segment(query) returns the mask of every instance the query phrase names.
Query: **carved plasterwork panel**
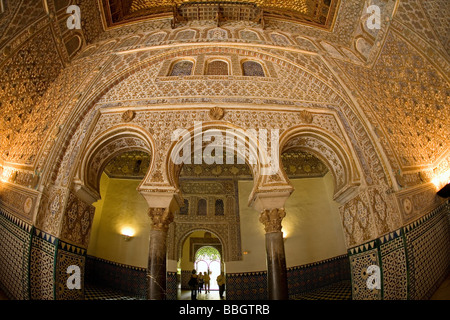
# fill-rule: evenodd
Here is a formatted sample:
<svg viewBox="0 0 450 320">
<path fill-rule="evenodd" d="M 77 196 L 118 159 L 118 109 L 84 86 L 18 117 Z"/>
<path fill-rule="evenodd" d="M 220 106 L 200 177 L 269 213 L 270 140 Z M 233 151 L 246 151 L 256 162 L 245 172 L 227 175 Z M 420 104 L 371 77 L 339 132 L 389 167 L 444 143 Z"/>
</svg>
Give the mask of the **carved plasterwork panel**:
<svg viewBox="0 0 450 320">
<path fill-rule="evenodd" d="M 426 59 L 410 44 L 403 40 L 392 31 L 388 37 L 382 52 L 374 67 L 369 69 L 360 67 L 346 63 L 341 65 L 342 69 L 354 83 L 364 100 L 363 106 L 367 115 L 373 115 L 373 125 L 378 128 L 379 137 L 390 159 L 391 164 L 397 169 L 407 170 L 435 163 L 440 157 L 446 153 L 449 146 L 448 141 L 450 122 L 449 123 L 448 95 L 450 88 L 448 83 L 442 75 L 434 69 L 430 62 Z"/>
<path fill-rule="evenodd" d="M 90 234 L 95 211 L 95 207 L 89 205 L 77 198 L 75 194 L 71 193 L 70 192 L 62 224 L 61 238 L 69 242 L 80 246 L 84 248 L 87 248 L 90 238 Z"/>
</svg>

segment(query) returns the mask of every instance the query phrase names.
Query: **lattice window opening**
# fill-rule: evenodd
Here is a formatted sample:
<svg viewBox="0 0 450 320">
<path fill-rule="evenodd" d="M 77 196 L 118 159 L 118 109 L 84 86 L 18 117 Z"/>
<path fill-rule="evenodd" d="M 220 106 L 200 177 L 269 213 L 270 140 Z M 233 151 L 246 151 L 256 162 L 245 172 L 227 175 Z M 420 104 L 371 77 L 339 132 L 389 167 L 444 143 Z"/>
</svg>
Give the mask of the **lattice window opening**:
<svg viewBox="0 0 450 320">
<path fill-rule="evenodd" d="M 229 69 L 229 64 L 227 61 L 221 60 L 212 60 L 207 63 L 206 71 L 206 75 L 228 75 L 230 74 Z"/>
<path fill-rule="evenodd" d="M 266 77 L 263 65 L 259 62 L 255 61 L 244 61 L 242 64 L 242 71 L 244 76 L 259 77 Z"/>
<path fill-rule="evenodd" d="M 200 216 L 206 216 L 207 214 L 207 203 L 206 199 L 199 199 L 197 206 L 197 215 Z"/>
<path fill-rule="evenodd" d="M 225 210 L 224 201 L 221 199 L 216 199 L 215 204 L 215 216 L 224 216 L 225 214 Z"/>
<path fill-rule="evenodd" d="M 188 215 L 189 213 L 189 201 L 188 199 L 184 199 L 184 204 L 180 209 L 179 214 L 182 215 Z"/>
<path fill-rule="evenodd" d="M 194 64 L 192 61 L 188 60 L 181 60 L 183 61 L 178 61 L 174 63 L 169 74 L 169 76 L 188 76 L 192 75 Z"/>
</svg>

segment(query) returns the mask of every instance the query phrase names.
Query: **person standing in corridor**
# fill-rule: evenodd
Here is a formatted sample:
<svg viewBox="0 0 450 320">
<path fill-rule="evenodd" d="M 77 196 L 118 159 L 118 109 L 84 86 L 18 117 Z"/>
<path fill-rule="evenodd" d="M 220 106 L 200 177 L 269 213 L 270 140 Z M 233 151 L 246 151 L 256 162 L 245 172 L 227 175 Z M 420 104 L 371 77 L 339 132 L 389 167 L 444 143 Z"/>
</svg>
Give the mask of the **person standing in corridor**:
<svg viewBox="0 0 450 320">
<path fill-rule="evenodd" d="M 225 290 L 225 277 L 223 272 L 221 272 L 221 273 L 217 278 L 217 283 L 219 286 L 219 294 L 221 299 L 225 298 L 223 297 Z"/>
</svg>

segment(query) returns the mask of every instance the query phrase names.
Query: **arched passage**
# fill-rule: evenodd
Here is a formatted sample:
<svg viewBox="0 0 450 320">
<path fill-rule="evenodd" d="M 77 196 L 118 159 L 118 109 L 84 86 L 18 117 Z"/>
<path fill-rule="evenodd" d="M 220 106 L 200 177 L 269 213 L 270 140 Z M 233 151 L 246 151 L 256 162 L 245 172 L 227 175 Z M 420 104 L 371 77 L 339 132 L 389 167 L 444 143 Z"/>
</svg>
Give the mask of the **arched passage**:
<svg viewBox="0 0 450 320">
<path fill-rule="evenodd" d="M 81 160 L 74 181 L 74 186 L 75 190 L 80 196 L 93 202 L 100 198 L 99 191 L 100 178 L 107 164 L 116 156 L 127 151 L 143 151 L 153 155 L 154 153 L 154 144 L 152 139 L 146 131 L 141 128 L 134 126 L 119 126 L 108 130 L 99 136 L 85 148 L 84 156 Z M 152 162 L 150 160 L 150 168 Z"/>
<path fill-rule="evenodd" d="M 172 138 L 173 143 L 169 150 L 166 160 L 167 176 L 171 185 L 179 190 L 179 175 L 183 164 L 187 163 L 226 164 L 232 164 L 236 161 L 241 164 L 246 163 L 249 167 L 252 174 L 254 185 L 253 190 L 249 198 L 249 204 L 253 203 L 255 195 L 259 192 L 262 192 L 269 187 L 272 182 L 276 180 L 276 189 L 290 192 L 291 188 L 286 178 L 282 174 L 278 167 L 274 168 L 273 163 L 278 164 L 278 154 L 273 152 L 279 150 L 270 148 L 265 139 L 269 139 L 267 130 L 261 131 L 254 129 L 247 130 L 225 122 L 209 122 L 203 123 L 199 122 L 197 125 L 189 129 L 182 129 L 175 132 Z"/>
<path fill-rule="evenodd" d="M 92 223 L 89 227 L 91 235 L 86 244 L 88 260 L 91 264 L 98 264 L 99 259 L 112 263 L 146 268 L 146 264 L 148 253 L 148 232 L 150 228 L 150 223 L 147 216 L 148 206 L 144 198 L 137 192 L 137 188 L 151 167 L 154 153 L 153 148 L 153 140 L 146 131 L 139 127 L 130 125 L 121 125 L 105 131 L 85 146 L 84 155 L 76 169 L 76 174 L 73 184 L 73 196 L 80 202 L 85 203 L 95 208 L 95 212 Z M 86 273 L 86 277 L 99 283 L 126 292 L 133 295 L 145 296 L 145 292 L 139 289 L 134 278 L 129 283 L 125 283 L 108 273 L 90 273 L 89 269 Z M 129 241 L 124 237 L 128 234 L 133 240 Z M 134 230 L 130 235 L 125 229 Z M 66 212 L 66 215 L 70 221 L 70 212 Z"/>
<path fill-rule="evenodd" d="M 203 229 L 195 229 L 187 231 L 179 240 L 179 255 L 177 264 L 178 266 L 178 299 L 183 300 L 190 299 L 190 289 L 188 282 L 192 274 L 192 270 L 196 270 L 198 276 L 203 276 L 208 273 L 210 280 L 209 292 L 204 290 L 208 287 L 204 286 L 200 289 L 198 298 L 204 300 L 216 300 L 219 298 L 218 293 L 218 288 L 216 279 L 220 272 L 225 271 L 226 261 L 223 259 L 227 248 L 223 239 L 215 233 L 202 228 Z"/>
<path fill-rule="evenodd" d="M 334 199 L 343 204 L 346 200 L 357 192 L 357 188 L 361 183 L 361 175 L 353 156 L 350 149 L 346 147 L 346 143 L 325 130 L 316 127 L 308 126 L 300 126 L 286 130 L 280 138 L 280 152 L 282 153 L 291 150 L 298 150 L 307 152 L 313 154 L 318 158 L 329 168 L 333 175 L 334 183 Z"/>
</svg>

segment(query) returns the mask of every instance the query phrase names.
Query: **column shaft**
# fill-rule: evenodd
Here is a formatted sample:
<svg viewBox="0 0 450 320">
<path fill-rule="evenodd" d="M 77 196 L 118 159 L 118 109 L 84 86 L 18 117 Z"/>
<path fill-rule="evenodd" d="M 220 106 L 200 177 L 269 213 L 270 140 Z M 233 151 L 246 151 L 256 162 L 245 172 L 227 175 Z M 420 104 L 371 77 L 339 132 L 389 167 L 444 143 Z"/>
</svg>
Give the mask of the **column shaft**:
<svg viewBox="0 0 450 320">
<path fill-rule="evenodd" d="M 288 300 L 287 274 L 284 243 L 281 223 L 286 214 L 284 208 L 279 209 L 275 208 L 273 209 L 266 209 L 261 212 L 260 218 L 260 222 L 264 224 L 266 233 L 265 237 L 266 241 L 266 250 L 268 274 L 267 272 L 268 283 L 269 299 L 274 300 Z"/>
<path fill-rule="evenodd" d="M 149 286 L 148 289 L 148 300 L 166 300 L 166 244 L 167 233 L 163 230 L 151 230 L 150 233 L 149 256 L 149 261 L 148 266 L 147 277 Z"/>
<path fill-rule="evenodd" d="M 268 270 L 267 276 L 268 280 L 268 284 L 269 300 L 288 300 L 288 294 L 287 275 L 285 254 L 283 236 L 282 232 L 273 232 L 265 234 L 266 240 L 267 266 Z"/>
</svg>

